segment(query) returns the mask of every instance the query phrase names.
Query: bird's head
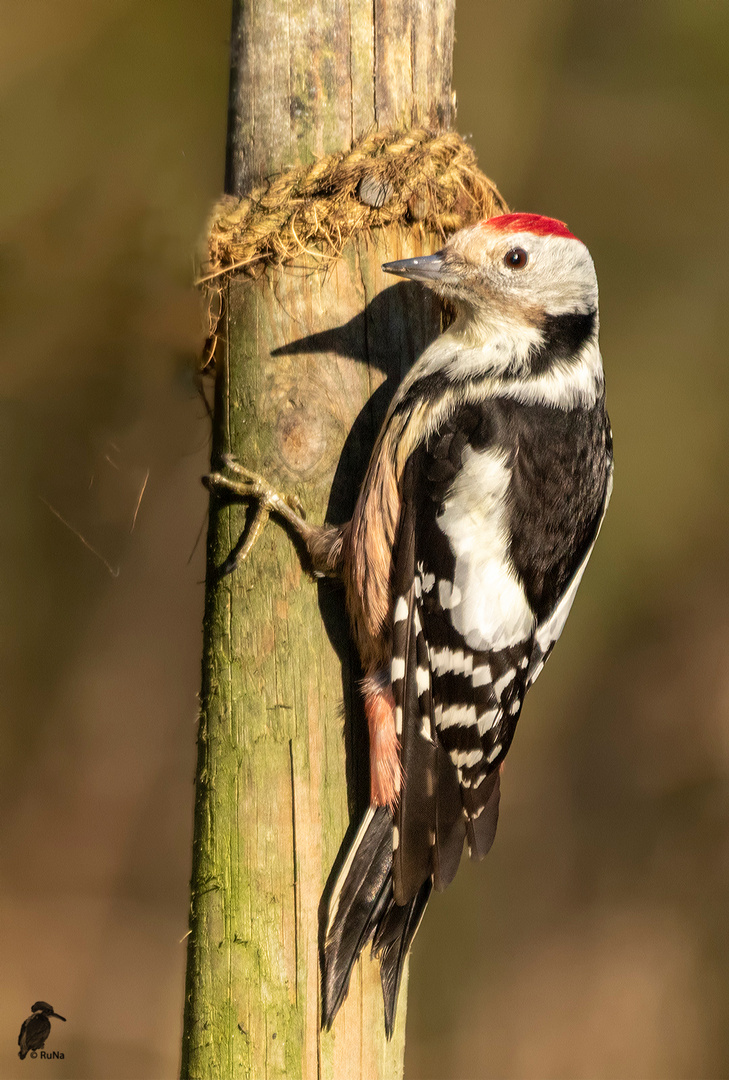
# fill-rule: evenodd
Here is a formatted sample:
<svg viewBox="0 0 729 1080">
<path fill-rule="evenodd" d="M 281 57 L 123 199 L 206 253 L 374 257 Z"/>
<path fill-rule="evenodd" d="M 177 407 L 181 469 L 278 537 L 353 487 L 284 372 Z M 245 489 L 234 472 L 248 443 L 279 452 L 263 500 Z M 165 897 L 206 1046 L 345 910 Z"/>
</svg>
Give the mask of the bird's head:
<svg viewBox="0 0 729 1080">
<path fill-rule="evenodd" d="M 53 1006 L 43 1001 L 36 1001 L 31 1008 L 31 1012 L 36 1013 L 40 1013 L 47 1016 L 51 1016 L 65 1022 L 65 1018 L 61 1016 L 54 1011 Z"/>
<path fill-rule="evenodd" d="M 535 214 L 509 214 L 492 218 L 456 233 L 441 250 L 433 255 L 387 263 L 382 268 L 387 272 L 421 282 L 456 306 L 461 331 L 475 343 L 501 331 L 524 329 L 543 330 L 545 319 L 568 315 L 589 315 L 597 311 L 598 292 L 594 265 L 586 247 L 561 221 Z"/>
</svg>

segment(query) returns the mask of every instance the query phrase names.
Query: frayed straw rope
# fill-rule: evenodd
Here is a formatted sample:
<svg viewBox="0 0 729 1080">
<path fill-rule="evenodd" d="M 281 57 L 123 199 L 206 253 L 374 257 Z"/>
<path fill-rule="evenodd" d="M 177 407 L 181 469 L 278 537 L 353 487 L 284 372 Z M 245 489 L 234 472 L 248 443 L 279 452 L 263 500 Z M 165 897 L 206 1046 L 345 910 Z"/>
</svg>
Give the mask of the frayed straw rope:
<svg viewBox="0 0 729 1080">
<path fill-rule="evenodd" d="M 209 229 L 208 264 L 202 269 L 199 284 L 211 286 L 224 275 L 240 271 L 257 277 L 267 265 L 280 266 L 305 253 L 326 261 L 338 257 L 346 241 L 355 234 L 392 224 L 418 225 L 444 238 L 465 226 L 509 210 L 497 188 L 477 167 L 474 151 L 455 133 L 435 133 L 421 128 L 401 133 L 372 133 L 349 151 L 332 155 L 306 167 L 290 169 L 242 199 L 227 196 L 215 207 Z"/>
</svg>

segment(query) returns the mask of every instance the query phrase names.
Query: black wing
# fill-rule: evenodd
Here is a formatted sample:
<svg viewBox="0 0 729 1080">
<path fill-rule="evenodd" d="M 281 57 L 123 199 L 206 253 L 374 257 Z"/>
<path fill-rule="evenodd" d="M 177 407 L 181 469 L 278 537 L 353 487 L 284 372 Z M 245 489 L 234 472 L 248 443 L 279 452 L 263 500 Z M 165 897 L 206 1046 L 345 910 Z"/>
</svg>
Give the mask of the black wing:
<svg viewBox="0 0 729 1080">
<path fill-rule="evenodd" d="M 466 837 L 472 858 L 484 857 L 494 840 L 498 816 L 499 767 L 511 744 L 526 690 L 534 680 L 563 625 L 606 505 L 610 462 L 604 410 L 573 410 L 572 415 L 494 400 L 461 406 L 409 459 L 403 481 L 403 506 L 395 565 L 392 680 L 404 778 L 394 837 L 394 892 L 397 903 L 408 902 L 431 874 L 436 888 L 445 888 L 456 872 Z M 498 634 L 502 610 L 507 632 Z M 479 550 L 479 528 L 483 529 L 483 551 Z M 575 494 L 580 498 L 580 515 L 575 512 Z"/>
</svg>

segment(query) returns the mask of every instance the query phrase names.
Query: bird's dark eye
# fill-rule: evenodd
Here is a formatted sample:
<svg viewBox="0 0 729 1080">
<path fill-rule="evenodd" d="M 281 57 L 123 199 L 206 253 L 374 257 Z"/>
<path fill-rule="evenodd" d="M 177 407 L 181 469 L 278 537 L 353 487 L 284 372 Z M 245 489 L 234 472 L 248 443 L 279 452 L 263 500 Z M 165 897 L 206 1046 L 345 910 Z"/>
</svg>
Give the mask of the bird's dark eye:
<svg viewBox="0 0 729 1080">
<path fill-rule="evenodd" d="M 504 262 L 507 267 L 514 270 L 522 269 L 527 265 L 528 259 L 528 254 L 523 248 L 518 247 L 508 250 L 504 258 Z"/>
</svg>

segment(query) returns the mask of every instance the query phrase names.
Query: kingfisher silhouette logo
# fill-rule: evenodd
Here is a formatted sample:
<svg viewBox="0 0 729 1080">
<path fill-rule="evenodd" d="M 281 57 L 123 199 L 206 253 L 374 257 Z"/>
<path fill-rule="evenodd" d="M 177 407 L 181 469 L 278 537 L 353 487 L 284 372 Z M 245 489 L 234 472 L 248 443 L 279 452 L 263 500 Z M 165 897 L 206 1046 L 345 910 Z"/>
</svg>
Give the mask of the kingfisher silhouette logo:
<svg viewBox="0 0 729 1080">
<path fill-rule="evenodd" d="M 50 1017 L 66 1022 L 64 1017 L 56 1013 L 51 1005 L 43 1001 L 37 1001 L 31 1008 L 31 1015 L 23 1021 L 18 1039 L 19 1051 L 19 1056 L 22 1061 L 28 1054 L 32 1058 L 64 1059 L 64 1052 L 56 1051 L 47 1052 L 43 1049 L 51 1031 Z"/>
</svg>

